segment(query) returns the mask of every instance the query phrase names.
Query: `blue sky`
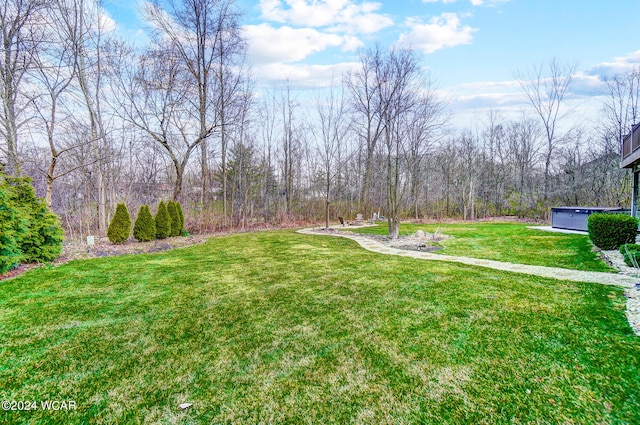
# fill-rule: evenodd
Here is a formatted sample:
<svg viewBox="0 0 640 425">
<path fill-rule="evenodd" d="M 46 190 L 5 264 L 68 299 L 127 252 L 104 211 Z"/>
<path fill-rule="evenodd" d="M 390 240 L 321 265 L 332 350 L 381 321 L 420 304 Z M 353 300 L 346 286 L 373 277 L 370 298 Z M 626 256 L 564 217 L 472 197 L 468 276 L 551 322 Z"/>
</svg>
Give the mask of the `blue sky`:
<svg viewBox="0 0 640 425">
<path fill-rule="evenodd" d="M 288 79 L 294 87 L 318 88 L 357 64 L 359 48 L 371 46 L 378 41 L 384 46 L 403 44 L 421 52 L 424 65 L 462 124 L 466 125 L 489 110 L 497 108 L 512 113 L 527 106 L 513 75 L 517 71 L 524 71 L 556 57 L 560 62 L 577 66 L 577 72 L 571 98 L 578 115 L 588 116 L 598 109 L 602 101 L 604 76 L 627 71 L 640 63 L 640 38 L 637 34 L 640 17 L 640 0 L 386 0 L 374 1 L 330 0 L 238 0 L 237 4 L 245 13 L 242 24 L 249 41 L 249 58 L 257 84 L 268 87 Z M 121 33 L 141 44 L 147 39 L 136 8 L 142 0 L 105 0 L 105 8 Z"/>
</svg>

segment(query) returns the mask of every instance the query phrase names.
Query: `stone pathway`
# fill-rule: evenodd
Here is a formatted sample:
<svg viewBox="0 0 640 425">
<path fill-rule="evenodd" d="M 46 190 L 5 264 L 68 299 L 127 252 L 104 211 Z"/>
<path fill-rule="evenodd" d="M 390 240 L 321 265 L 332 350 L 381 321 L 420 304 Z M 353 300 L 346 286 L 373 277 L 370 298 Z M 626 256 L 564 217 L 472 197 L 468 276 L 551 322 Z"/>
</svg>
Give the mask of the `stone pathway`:
<svg viewBox="0 0 640 425">
<path fill-rule="evenodd" d="M 430 253 L 426 252 L 404 250 L 388 246 L 381 242 L 361 235 L 336 232 L 328 232 L 310 228 L 298 230 L 299 233 L 317 235 L 343 237 L 353 240 L 367 250 L 378 253 L 428 260 L 453 262 L 511 272 L 520 273 L 548 278 L 558 279 L 579 282 L 586 282 L 617 286 L 626 288 L 625 294 L 627 298 L 627 317 L 636 334 L 640 336 L 640 289 L 635 285 L 640 283 L 640 278 L 618 273 L 596 272 L 573 270 L 561 268 L 518 264 L 490 260 Z"/>
</svg>

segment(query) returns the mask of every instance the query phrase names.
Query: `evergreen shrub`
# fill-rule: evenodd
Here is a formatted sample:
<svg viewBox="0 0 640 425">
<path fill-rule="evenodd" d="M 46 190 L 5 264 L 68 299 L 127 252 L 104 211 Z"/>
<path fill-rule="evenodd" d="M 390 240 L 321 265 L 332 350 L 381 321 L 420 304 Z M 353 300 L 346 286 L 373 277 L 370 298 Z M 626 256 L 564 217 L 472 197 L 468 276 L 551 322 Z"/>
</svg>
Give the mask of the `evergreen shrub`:
<svg viewBox="0 0 640 425">
<path fill-rule="evenodd" d="M 122 244 L 129 238 L 131 231 L 131 218 L 126 206 L 124 203 L 117 204 L 115 213 L 107 229 L 107 236 L 110 242 L 114 244 Z"/>
<path fill-rule="evenodd" d="M 167 210 L 171 219 L 171 236 L 178 236 L 181 234 L 181 230 L 180 219 L 177 210 L 176 203 L 172 200 L 170 200 L 167 205 Z"/>
<path fill-rule="evenodd" d="M 180 223 L 180 230 L 179 234 L 182 235 L 186 233 L 185 224 L 185 219 L 182 207 L 180 202 L 176 200 L 176 209 L 179 217 Z"/>
<path fill-rule="evenodd" d="M 635 243 L 636 235 L 638 231 L 638 219 L 626 214 L 602 213 L 595 213 L 588 216 L 587 225 L 589 236 L 594 245 L 602 249 L 607 250 L 618 249 L 622 244 Z"/>
<path fill-rule="evenodd" d="M 135 239 L 142 242 L 154 240 L 156 237 L 156 229 L 155 220 L 151 213 L 148 205 L 142 205 L 139 210 L 136 220 L 134 224 L 133 233 Z"/>
<path fill-rule="evenodd" d="M 171 218 L 169 214 L 165 202 L 161 201 L 158 206 L 158 210 L 155 217 L 156 231 L 156 237 L 159 239 L 163 239 L 169 237 L 171 234 Z"/>
<path fill-rule="evenodd" d="M 26 227 L 23 221 L 17 219 L 17 209 L 13 203 L 9 194 L 9 185 L 4 179 L 0 183 L 0 274 L 4 273 L 14 268 L 22 261 L 23 256 L 19 246 L 16 236 L 26 233 Z"/>
<path fill-rule="evenodd" d="M 45 262 L 54 260 L 62 251 L 62 243 L 64 239 L 64 234 L 56 215 L 49 211 L 44 201 L 37 197 L 30 178 L 20 178 L 10 177 L 0 173 L 0 274 L 14 268 L 22 262 Z"/>
</svg>

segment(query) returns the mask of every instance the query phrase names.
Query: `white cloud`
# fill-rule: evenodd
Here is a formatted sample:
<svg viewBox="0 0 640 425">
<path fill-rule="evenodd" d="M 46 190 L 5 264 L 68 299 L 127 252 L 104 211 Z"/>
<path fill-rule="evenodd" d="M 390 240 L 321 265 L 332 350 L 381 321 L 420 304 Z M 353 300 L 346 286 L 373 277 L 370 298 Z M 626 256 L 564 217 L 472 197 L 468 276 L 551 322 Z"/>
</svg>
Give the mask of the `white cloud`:
<svg viewBox="0 0 640 425">
<path fill-rule="evenodd" d="M 588 96 L 586 97 L 595 96 L 599 96 L 605 93 L 606 88 L 602 79 L 596 75 L 590 75 L 581 71 L 577 71 L 574 75 L 570 89 L 570 95 L 574 97 Z"/>
<path fill-rule="evenodd" d="M 399 39 L 398 44 L 411 47 L 422 51 L 427 54 L 432 53 L 443 48 L 466 44 L 470 44 L 473 38 L 472 33 L 478 30 L 468 26 L 462 26 L 458 15 L 454 13 L 443 13 L 441 16 L 432 18 L 429 22 L 425 24 L 416 18 L 409 18 L 406 23 L 411 29 L 408 33 L 402 34 Z"/>
<path fill-rule="evenodd" d="M 501 92 L 517 90 L 517 91 L 521 90 L 519 83 L 515 80 L 508 80 L 506 81 L 491 81 L 467 83 L 457 86 L 463 91 L 469 93 L 483 93 L 489 91 L 501 91 Z"/>
<path fill-rule="evenodd" d="M 481 6 L 494 7 L 501 3 L 505 3 L 510 1 L 512 0 L 470 0 L 472 5 L 475 6 Z"/>
<path fill-rule="evenodd" d="M 436 3 L 441 2 L 445 4 L 452 3 L 454 3 L 458 0 L 422 0 L 423 3 Z"/>
<path fill-rule="evenodd" d="M 491 111 L 499 110 L 508 119 L 519 119 L 523 110 L 532 113 L 531 106 L 523 92 L 517 80 L 508 80 L 506 81 L 490 81 L 462 84 L 444 89 L 450 101 L 450 109 L 455 113 L 456 121 L 460 124 L 467 125 L 477 119 L 487 115 Z M 603 81 L 597 76 L 589 75 L 579 70 L 574 76 L 570 90 L 563 102 L 563 108 L 568 111 L 572 111 L 572 117 L 594 121 L 602 104 L 602 96 L 604 92 Z M 574 122 L 567 119 L 567 123 Z"/>
<path fill-rule="evenodd" d="M 358 67 L 359 63 L 344 62 L 330 65 L 315 65 L 275 63 L 263 65 L 254 69 L 254 74 L 263 84 L 270 85 L 287 80 L 294 88 L 322 88 L 330 86 L 333 82 L 347 71 L 352 70 Z"/>
<path fill-rule="evenodd" d="M 354 36 L 351 36 L 347 35 L 343 37 L 343 41 L 342 50 L 348 52 L 355 51 L 360 48 L 364 47 L 364 43 L 358 38 Z"/>
<path fill-rule="evenodd" d="M 253 64 L 262 64 L 280 62 L 296 62 L 304 59 L 314 53 L 322 51 L 330 47 L 341 47 L 345 49 L 352 49 L 360 46 L 357 39 L 349 37 L 343 37 L 339 35 L 320 32 L 312 28 L 293 28 L 286 26 L 276 28 L 268 24 L 264 23 L 259 25 L 248 25 L 243 28 L 248 41 L 248 55 Z"/>
<path fill-rule="evenodd" d="M 453 114 L 454 124 L 459 127 L 478 125 L 478 120 L 483 120 L 492 111 L 498 111 L 506 119 L 520 119 L 522 111 L 527 109 L 528 105 L 517 81 L 493 81 L 462 84 L 442 90 L 450 100 L 449 105 L 450 110 Z"/>
<path fill-rule="evenodd" d="M 589 72 L 590 75 L 597 75 L 601 77 L 610 77 L 614 75 L 629 72 L 640 66 L 640 50 L 639 50 L 622 57 L 616 57 L 610 62 L 605 62 L 594 66 Z"/>
<path fill-rule="evenodd" d="M 388 16 L 376 12 L 382 7 L 381 3 L 373 2 L 364 2 L 357 4 L 350 0 L 260 0 L 259 6 L 262 18 L 269 21 L 303 27 L 324 27 L 351 33 L 362 33 L 367 34 L 376 32 L 393 25 L 393 20 Z"/>
<path fill-rule="evenodd" d="M 457 103 L 476 106 L 481 105 L 484 107 L 490 107 L 495 108 L 508 105 L 521 104 L 524 98 L 520 86 L 516 80 L 511 81 L 481 82 L 462 84 L 451 89 L 453 100 Z"/>
<path fill-rule="evenodd" d="M 116 30 L 117 25 L 113 18 L 109 15 L 107 11 L 102 8 L 99 12 L 99 22 L 98 26 L 100 30 L 108 32 Z"/>
</svg>

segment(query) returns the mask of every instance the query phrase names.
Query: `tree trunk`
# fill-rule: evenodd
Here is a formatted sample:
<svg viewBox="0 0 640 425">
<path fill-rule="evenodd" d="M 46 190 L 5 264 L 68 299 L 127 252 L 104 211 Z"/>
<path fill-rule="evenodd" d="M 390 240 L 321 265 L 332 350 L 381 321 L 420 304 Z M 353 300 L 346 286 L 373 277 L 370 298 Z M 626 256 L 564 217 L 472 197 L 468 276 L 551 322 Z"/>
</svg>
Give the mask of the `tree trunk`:
<svg viewBox="0 0 640 425">
<path fill-rule="evenodd" d="M 5 172 L 11 176 L 17 176 L 20 174 L 19 167 L 18 148 L 17 150 L 18 140 L 18 135 L 15 120 L 15 107 L 12 94 L 8 94 L 4 100 L 5 129 L 7 148 L 7 163 L 5 167 Z M 5 85 L 5 90 L 7 90 L 6 83 Z"/>
<path fill-rule="evenodd" d="M 207 194 L 209 187 L 209 171 L 208 164 L 207 145 L 207 141 L 203 140 L 200 147 L 201 151 L 201 171 L 202 177 L 200 203 L 204 209 L 205 204 L 207 201 Z M 174 200 L 178 200 L 174 198 Z"/>
<path fill-rule="evenodd" d="M 329 216 L 330 206 L 330 202 L 328 197 L 326 197 L 325 200 L 325 228 L 328 229 L 329 229 Z"/>
</svg>

